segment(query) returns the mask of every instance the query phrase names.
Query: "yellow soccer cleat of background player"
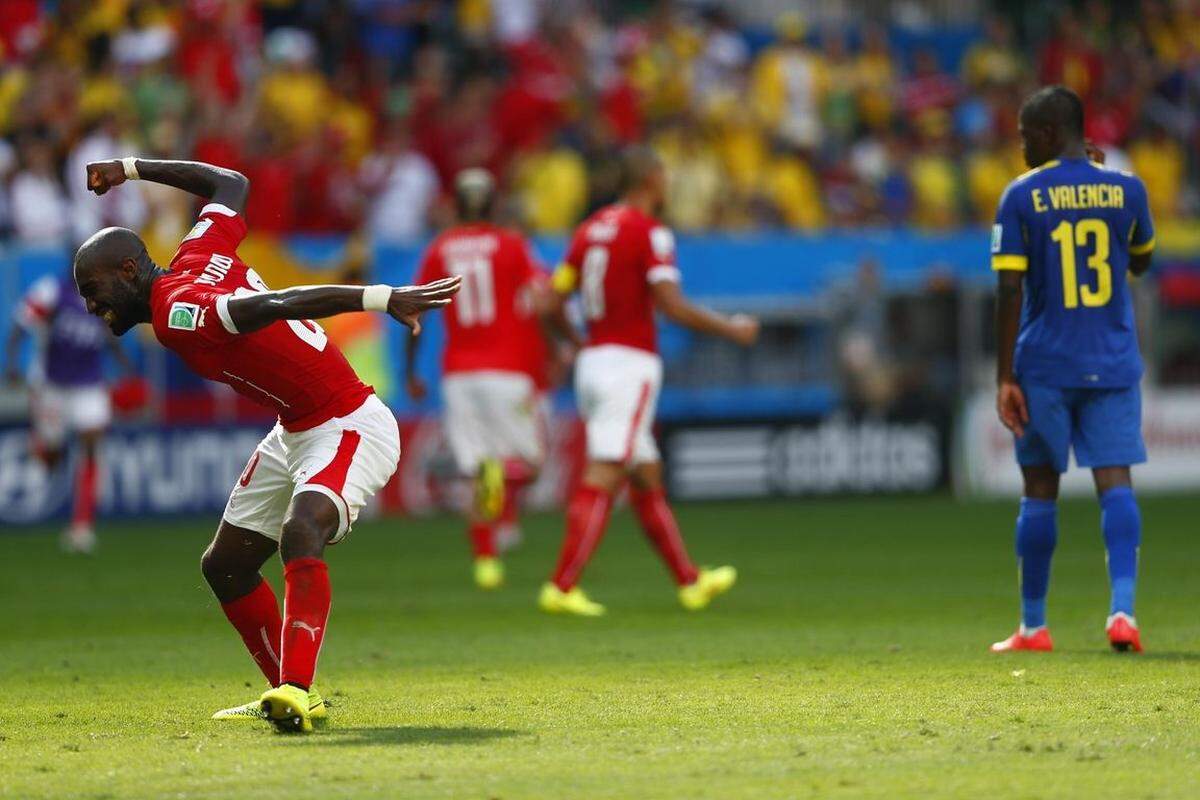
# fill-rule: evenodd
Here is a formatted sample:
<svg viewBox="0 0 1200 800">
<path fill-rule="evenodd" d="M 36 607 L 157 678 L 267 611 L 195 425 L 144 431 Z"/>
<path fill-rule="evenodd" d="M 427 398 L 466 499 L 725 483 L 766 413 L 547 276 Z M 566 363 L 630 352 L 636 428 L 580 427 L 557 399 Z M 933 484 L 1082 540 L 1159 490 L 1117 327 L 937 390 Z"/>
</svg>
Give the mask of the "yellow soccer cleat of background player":
<svg viewBox="0 0 1200 800">
<path fill-rule="evenodd" d="M 538 602 L 540 609 L 548 613 L 565 613 L 588 617 L 598 617 L 606 614 L 605 606 L 591 600 L 579 586 L 573 587 L 569 592 L 564 592 L 551 582 L 543 585 Z"/>
<path fill-rule="evenodd" d="M 478 588 L 485 590 L 494 590 L 503 585 L 505 573 L 503 563 L 497 558 L 484 556 L 474 560 L 474 580 Z"/>
<path fill-rule="evenodd" d="M 480 463 L 474 484 L 474 504 L 476 514 L 484 521 L 490 522 L 498 518 L 503 511 L 505 500 L 505 483 L 504 468 L 497 459 L 486 459 Z"/>
<path fill-rule="evenodd" d="M 728 591 L 737 581 L 737 570 L 731 566 L 723 566 L 716 568 L 702 568 L 694 582 L 688 585 L 680 587 L 678 591 L 679 601 L 684 608 L 690 611 L 697 611 L 706 608 L 713 598 Z"/>
<path fill-rule="evenodd" d="M 264 721 L 268 719 L 262 709 L 262 699 L 258 699 L 242 705 L 220 710 L 212 714 L 212 719 L 226 721 L 239 721 L 243 720 L 258 721 Z M 311 688 L 308 693 L 309 717 L 314 720 L 321 720 L 327 718 L 327 707 L 323 699 L 315 688 Z"/>
</svg>

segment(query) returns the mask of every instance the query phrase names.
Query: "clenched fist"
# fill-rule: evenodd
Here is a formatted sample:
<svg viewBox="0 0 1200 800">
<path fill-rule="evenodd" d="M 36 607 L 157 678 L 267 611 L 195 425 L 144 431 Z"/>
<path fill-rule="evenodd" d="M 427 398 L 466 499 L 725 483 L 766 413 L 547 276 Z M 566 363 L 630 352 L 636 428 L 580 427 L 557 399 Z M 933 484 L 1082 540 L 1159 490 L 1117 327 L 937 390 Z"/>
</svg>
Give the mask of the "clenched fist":
<svg viewBox="0 0 1200 800">
<path fill-rule="evenodd" d="M 105 194 L 108 190 L 125 182 L 126 177 L 123 165 L 119 160 L 92 162 L 86 165 L 87 179 L 87 188 L 99 196 Z"/>
</svg>

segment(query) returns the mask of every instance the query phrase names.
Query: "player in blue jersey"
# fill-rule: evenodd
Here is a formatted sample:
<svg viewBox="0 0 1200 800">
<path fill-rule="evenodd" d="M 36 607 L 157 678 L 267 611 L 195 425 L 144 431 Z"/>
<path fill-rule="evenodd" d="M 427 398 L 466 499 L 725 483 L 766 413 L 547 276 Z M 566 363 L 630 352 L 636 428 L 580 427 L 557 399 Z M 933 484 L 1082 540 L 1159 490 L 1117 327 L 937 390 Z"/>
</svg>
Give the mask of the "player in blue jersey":
<svg viewBox="0 0 1200 800">
<path fill-rule="evenodd" d="M 992 267 L 1000 276 L 996 320 L 998 348 L 998 413 L 1003 424 L 1013 432 L 1025 487 L 1015 530 L 1021 594 L 1021 625 L 1014 635 L 991 646 L 994 652 L 1053 649 L 1044 614 L 1051 561 L 1057 538 L 1056 504 L 1060 476 L 1067 468 L 1071 448 L 1079 465 L 1091 468 L 1102 511 L 1102 523 L 1111 587 L 1111 606 L 1105 629 L 1113 649 L 1142 650 L 1133 608 L 1141 524 L 1129 467 L 1147 459 L 1141 432 L 1140 358 L 1128 278 L 1148 271 L 1155 239 L 1144 183 L 1131 174 L 1108 169 L 1091 159 L 1083 134 L 1084 110 L 1079 96 L 1064 87 L 1051 86 L 1034 93 L 1021 108 L 1019 122 L 1025 159 L 1032 169 L 1012 182 L 1002 196 L 992 234 Z"/>
</svg>

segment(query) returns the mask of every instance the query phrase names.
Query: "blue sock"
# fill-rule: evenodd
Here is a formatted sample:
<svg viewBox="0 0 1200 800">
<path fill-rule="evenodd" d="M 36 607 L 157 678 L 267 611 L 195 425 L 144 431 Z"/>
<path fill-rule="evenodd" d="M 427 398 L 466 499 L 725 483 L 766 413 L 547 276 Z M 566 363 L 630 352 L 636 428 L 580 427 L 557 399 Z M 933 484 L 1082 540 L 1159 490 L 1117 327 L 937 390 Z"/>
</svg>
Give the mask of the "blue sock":
<svg viewBox="0 0 1200 800">
<path fill-rule="evenodd" d="M 1033 628 L 1045 625 L 1045 612 L 1051 560 L 1057 541 L 1056 501 L 1022 497 L 1016 529 L 1016 552 L 1018 556 L 1023 626 Z"/>
<path fill-rule="evenodd" d="M 1134 604 L 1138 555 L 1141 536 L 1141 521 L 1139 508 L 1131 486 L 1118 486 L 1108 490 L 1100 497 L 1102 529 L 1106 548 L 1111 590 L 1111 613 L 1123 612 L 1132 616 L 1134 612 Z"/>
</svg>

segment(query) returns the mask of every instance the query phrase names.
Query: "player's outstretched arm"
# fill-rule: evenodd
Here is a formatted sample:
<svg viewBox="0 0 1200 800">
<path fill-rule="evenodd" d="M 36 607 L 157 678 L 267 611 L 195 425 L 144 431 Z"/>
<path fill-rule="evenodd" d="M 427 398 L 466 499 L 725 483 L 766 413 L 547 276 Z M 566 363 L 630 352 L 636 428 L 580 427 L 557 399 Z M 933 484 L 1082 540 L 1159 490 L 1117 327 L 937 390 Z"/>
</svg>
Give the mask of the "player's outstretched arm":
<svg viewBox="0 0 1200 800">
<path fill-rule="evenodd" d="M 87 168 L 87 188 L 100 196 L 127 180 L 140 179 L 160 183 L 184 190 L 232 209 L 240 214 L 244 209 L 249 190 L 249 180 L 238 172 L 199 162 L 145 159 L 128 157 L 123 159 L 88 163 Z"/>
<path fill-rule="evenodd" d="M 418 286 L 393 287 L 385 285 L 362 286 L 307 286 L 235 297 L 217 304 L 217 310 L 227 328 L 231 327 L 238 333 L 253 332 L 279 320 L 298 320 L 322 318 L 344 313 L 367 311 L 384 311 L 419 334 L 420 328 L 419 318 L 422 313 L 448 305 L 460 286 L 461 277 L 454 276 Z"/>
<path fill-rule="evenodd" d="M 1029 420 L 1024 394 L 1017 381 L 1013 369 L 1013 362 L 1023 299 L 1023 272 L 1002 269 L 999 273 L 995 320 L 997 344 L 997 412 L 1003 424 L 1018 436 L 1023 435 L 1024 426 Z"/>
<path fill-rule="evenodd" d="M 664 281 L 654 282 L 651 286 L 656 308 L 672 321 L 696 331 L 726 338 L 742 346 L 750 346 L 756 341 L 760 327 L 758 320 L 748 315 L 738 314 L 727 316 L 694 304 L 685 298 L 677 281 Z"/>
</svg>

